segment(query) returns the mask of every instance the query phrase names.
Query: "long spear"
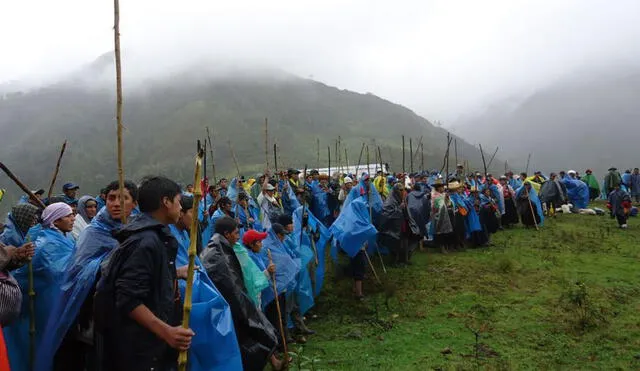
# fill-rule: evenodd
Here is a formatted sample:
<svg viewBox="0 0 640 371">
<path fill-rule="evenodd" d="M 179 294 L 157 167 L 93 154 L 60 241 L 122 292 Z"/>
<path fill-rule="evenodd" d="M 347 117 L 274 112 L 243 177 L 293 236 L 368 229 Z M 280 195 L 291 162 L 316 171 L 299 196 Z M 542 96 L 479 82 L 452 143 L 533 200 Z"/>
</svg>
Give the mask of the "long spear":
<svg viewBox="0 0 640 371">
<path fill-rule="evenodd" d="M 210 160 L 212 168 L 212 175 L 214 183 L 215 184 L 217 184 L 217 180 L 216 173 L 214 157 L 214 148 L 212 143 L 210 134 L 209 129 L 210 128 L 206 126 L 207 138 L 209 145 L 211 160 Z"/>
<path fill-rule="evenodd" d="M 116 109 L 117 131 L 117 158 L 120 204 L 120 210 L 125 210 L 124 205 L 125 200 L 124 195 L 125 190 L 124 181 L 123 154 L 123 137 L 122 110 L 122 87 L 121 64 L 120 39 L 119 16 L 119 0 L 114 0 L 114 46 L 116 77 Z M 127 217 L 123 212 L 121 215 L 121 223 L 126 224 Z"/>
<path fill-rule="evenodd" d="M 52 196 L 53 191 L 57 177 L 61 163 L 61 160 L 65 151 L 67 144 L 67 140 L 65 140 L 62 145 L 57 161 L 53 176 L 51 181 L 49 189 L 47 194 L 47 198 L 50 199 Z"/>
<path fill-rule="evenodd" d="M 271 274 L 272 281 L 273 285 L 274 295 L 274 299 L 276 302 L 276 308 L 278 316 L 280 333 L 281 335 L 284 353 L 284 359 L 283 361 L 285 365 L 285 370 L 289 361 L 288 351 L 287 347 L 286 338 L 284 331 L 284 327 L 278 295 L 276 280 L 275 274 Z M 271 252 L 269 248 L 267 248 L 267 253 L 270 264 L 273 264 Z"/>
<path fill-rule="evenodd" d="M 195 259 L 197 251 L 198 223 L 198 218 L 193 218 L 190 228 L 190 243 L 188 251 L 188 270 L 185 294 L 182 327 L 188 330 L 192 305 L 192 294 L 195 266 Z M 195 159 L 194 184 L 198 184 L 200 180 L 200 176 L 203 159 L 205 151 L 201 147 Z M 199 202 L 203 194 L 202 193 L 201 187 L 194 187 L 193 198 L 193 204 L 192 209 L 195 215 L 197 214 Z M 186 371 L 188 356 L 188 350 L 180 351 L 178 359 L 179 371 Z"/>
</svg>

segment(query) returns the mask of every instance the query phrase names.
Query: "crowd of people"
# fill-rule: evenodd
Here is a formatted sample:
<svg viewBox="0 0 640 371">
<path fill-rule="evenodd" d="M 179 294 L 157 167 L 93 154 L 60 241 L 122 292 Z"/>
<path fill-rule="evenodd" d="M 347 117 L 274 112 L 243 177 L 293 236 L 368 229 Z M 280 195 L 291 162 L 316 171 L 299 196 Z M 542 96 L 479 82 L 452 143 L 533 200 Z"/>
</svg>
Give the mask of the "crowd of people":
<svg viewBox="0 0 640 371">
<path fill-rule="evenodd" d="M 628 216 L 633 214 L 632 198 L 640 203 L 640 173 L 637 168 L 622 174 L 612 167 L 601 184 L 589 169 L 582 177 L 574 170 L 544 175 L 540 172 L 502 175 L 467 173 L 460 164 L 452 174 L 433 171 L 404 174 L 375 169 L 376 174 L 290 170 L 273 174 L 268 171 L 253 178 L 219 179 L 210 184 L 207 178 L 195 187 L 204 194 L 196 205 L 193 184 L 182 187 L 176 182 L 161 176 L 147 177 L 137 184 L 126 180 L 123 190 L 115 180 L 94 196 L 80 196 L 78 184 L 64 183 L 61 195 L 45 199 L 43 189 L 35 190 L 10 209 L 0 240 L 0 370 L 175 370 L 179 351 L 188 351 L 190 370 L 262 370 L 267 364 L 282 370 L 290 360 L 285 350 L 287 344 L 307 342 L 314 333 L 307 325 L 306 316 L 323 288 L 326 255 L 336 260 L 341 253 L 349 257 L 355 300 L 365 298 L 364 283 L 369 269 L 375 269 L 370 256 L 387 255 L 387 263 L 401 268 L 409 264 L 418 246 L 433 246 L 445 253 L 470 247 L 490 247 L 492 233 L 521 224 L 528 228 L 539 228 L 547 217 L 555 217 L 559 213 L 604 214 L 604 210 L 589 207 L 589 203 L 600 197 L 608 199 L 609 214 L 625 229 Z M 189 247 L 193 241 L 197 250 L 189 328 L 182 327 Z"/>
</svg>

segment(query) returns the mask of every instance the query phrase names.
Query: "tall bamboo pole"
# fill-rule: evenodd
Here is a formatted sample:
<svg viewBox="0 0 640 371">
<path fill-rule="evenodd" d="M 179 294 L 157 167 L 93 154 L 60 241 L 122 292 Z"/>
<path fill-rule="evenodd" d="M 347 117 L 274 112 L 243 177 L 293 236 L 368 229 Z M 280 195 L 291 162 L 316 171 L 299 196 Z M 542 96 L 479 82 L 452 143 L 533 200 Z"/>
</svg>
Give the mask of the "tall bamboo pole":
<svg viewBox="0 0 640 371">
<path fill-rule="evenodd" d="M 282 318 L 282 311 L 280 307 L 280 303 L 278 297 L 276 278 L 275 274 L 271 274 L 272 281 L 274 293 L 274 299 L 276 303 L 276 308 L 278 316 L 279 324 L 279 328 L 281 336 L 283 347 L 284 353 L 284 357 L 283 361 L 284 363 L 284 369 L 286 369 L 289 361 L 288 351 L 287 347 L 286 338 L 284 330 L 284 324 Z M 267 253 L 269 261 L 269 264 L 273 264 L 271 252 L 269 248 L 267 248 Z"/>
<path fill-rule="evenodd" d="M 320 169 L 320 142 L 319 138 L 316 138 L 317 156 L 317 169 Z"/>
<path fill-rule="evenodd" d="M 197 251 L 198 229 L 198 218 L 193 217 L 190 229 L 190 243 L 188 251 L 188 270 L 185 294 L 184 301 L 182 327 L 188 330 L 192 305 L 192 294 L 195 265 L 195 259 Z M 200 148 L 195 160 L 194 185 L 199 183 L 201 175 L 201 170 L 204 154 L 204 150 Z M 202 192 L 201 187 L 194 187 L 193 198 L 193 204 L 192 208 L 194 215 L 197 215 L 199 203 L 202 197 Z M 180 351 L 178 359 L 179 371 L 186 371 L 188 356 L 188 351 Z"/>
<path fill-rule="evenodd" d="M 122 105 L 123 101 L 122 94 L 121 57 L 120 46 L 120 35 L 119 18 L 120 14 L 119 7 L 119 0 L 114 0 L 114 36 L 115 56 L 116 78 L 116 109 L 117 131 L 117 159 L 120 203 L 121 217 L 121 223 L 126 224 L 127 215 L 125 215 L 124 200 L 125 193 L 123 159 L 123 142 Z"/>
<path fill-rule="evenodd" d="M 361 164 L 361 162 L 363 154 L 365 147 L 365 143 L 363 142 L 359 156 L 357 165 L 355 171 L 356 179 L 358 176 L 359 167 Z"/>
<path fill-rule="evenodd" d="M 409 142 L 410 156 L 410 172 L 413 173 L 413 153 L 412 138 L 409 138 Z"/>
<path fill-rule="evenodd" d="M 405 138 L 403 134 L 402 137 L 402 170 L 404 174 L 406 172 L 405 161 Z"/>
<path fill-rule="evenodd" d="M 265 144 L 265 160 L 266 170 L 269 170 L 269 153 L 268 134 L 268 120 L 265 116 L 264 126 Z"/>
<path fill-rule="evenodd" d="M 59 156 L 58 157 L 55 169 L 52 178 L 49 189 L 47 194 L 47 198 L 50 199 L 52 196 L 53 191 L 58 174 L 61 163 L 61 160 L 64 154 L 67 144 L 67 140 L 65 140 L 62 145 Z"/>
</svg>

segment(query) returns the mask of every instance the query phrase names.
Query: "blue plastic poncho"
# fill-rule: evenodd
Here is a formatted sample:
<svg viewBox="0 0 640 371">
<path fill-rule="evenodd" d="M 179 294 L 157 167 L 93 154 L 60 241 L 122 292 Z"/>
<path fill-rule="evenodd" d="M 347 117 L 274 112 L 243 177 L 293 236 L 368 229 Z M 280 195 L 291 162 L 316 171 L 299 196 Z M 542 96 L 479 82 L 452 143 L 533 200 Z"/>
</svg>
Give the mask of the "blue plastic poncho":
<svg viewBox="0 0 640 371">
<path fill-rule="evenodd" d="M 314 294 L 317 298 L 321 290 L 324 282 L 325 274 L 325 253 L 327 245 L 332 241 L 332 236 L 328 229 L 308 210 L 308 226 L 310 234 L 309 237 L 309 242 L 311 244 L 311 249 L 313 252 L 313 245 L 315 245 L 315 252 L 318 258 L 318 264 L 315 271 L 315 283 Z M 294 222 L 296 231 L 300 232 L 298 225 L 301 225 L 300 217 L 302 208 L 299 208 L 294 215 Z M 315 238 L 311 239 L 312 236 L 318 236 L 317 242 Z"/>
<path fill-rule="evenodd" d="M 540 222 L 539 225 L 542 226 L 544 222 L 544 216 L 541 202 L 536 191 L 534 187 L 532 186 L 529 190 L 529 197 L 531 201 L 536 208 L 538 214 L 540 218 Z M 517 191 L 516 189 L 516 198 L 520 197 L 520 195 L 525 189 L 524 183 Z M 525 182 L 529 182 L 531 181 L 527 181 Z"/>
<path fill-rule="evenodd" d="M 284 210 L 287 215 L 292 215 L 301 205 L 296 196 L 293 190 L 292 190 L 289 182 L 287 182 L 284 187 L 282 193 L 282 203 Z"/>
<path fill-rule="evenodd" d="M 313 181 L 311 184 L 311 189 L 313 197 L 312 204 L 310 208 L 313 214 L 320 220 L 324 222 L 331 214 L 329 207 L 328 200 L 329 194 L 324 191 L 318 181 Z"/>
<path fill-rule="evenodd" d="M 373 220 L 375 221 L 377 217 L 382 211 L 383 207 L 382 199 L 377 190 L 376 187 L 369 187 L 371 191 L 370 195 L 367 194 L 367 189 L 365 185 L 364 175 L 359 182 L 357 186 L 353 187 L 346 198 L 343 204 L 343 210 L 348 205 L 354 200 L 358 198 L 363 198 L 368 206 L 368 202 L 371 202 L 371 205 L 373 213 Z"/>
<path fill-rule="evenodd" d="M 581 181 L 570 177 L 566 177 L 561 181 L 565 184 L 567 191 L 567 195 L 570 201 L 576 208 L 580 209 L 584 209 L 588 207 L 590 194 L 588 185 Z"/>
<path fill-rule="evenodd" d="M 293 259 L 282 242 L 278 238 L 276 234 L 270 229 L 267 237 L 263 242 L 263 249 L 258 253 L 250 252 L 250 256 L 263 271 L 269 263 L 269 260 L 267 251 L 270 251 L 273 262 L 276 266 L 276 282 L 278 294 L 294 289 L 296 285 L 296 276 L 300 268 L 300 262 Z M 274 291 L 272 286 L 262 291 L 262 307 L 265 308 L 270 302 L 274 300 Z M 274 283 L 270 281 L 271 286 Z"/>
<path fill-rule="evenodd" d="M 505 214 L 505 207 L 503 190 L 501 185 L 495 184 L 490 184 L 489 187 L 490 190 L 493 198 L 497 201 L 497 204 L 500 214 L 503 215 Z"/>
<path fill-rule="evenodd" d="M 357 197 L 346 206 L 333 224 L 329 229 L 330 232 L 339 243 L 341 248 L 352 258 L 358 253 L 365 243 L 374 244 L 376 240 L 377 231 L 370 221 L 368 205 L 363 197 Z"/>
<path fill-rule="evenodd" d="M 207 223 L 206 227 L 202 228 L 201 233 L 202 242 L 205 247 L 213 236 L 214 224 L 210 215 L 207 219 Z M 205 220 L 204 214 L 205 208 L 204 200 L 200 200 L 198 207 L 198 219 L 200 223 L 203 223 Z M 207 202 L 207 210 L 211 204 L 211 203 Z"/>
<path fill-rule="evenodd" d="M 0 242 L 6 245 L 10 246 L 19 247 L 25 244 L 28 235 L 31 241 L 35 241 L 40 233 L 41 228 L 42 228 L 40 224 L 36 224 L 28 230 L 26 235 L 22 233 L 22 232 L 15 223 L 13 218 L 10 213 L 9 213 L 5 223 L 5 228 L 3 232 L 0 236 Z"/>
<path fill-rule="evenodd" d="M 292 243 L 296 245 L 296 255 L 301 261 L 301 268 L 297 278 L 296 297 L 300 310 L 301 315 L 305 313 L 314 305 L 314 291 L 312 276 L 317 277 L 317 268 L 311 272 L 309 265 L 312 261 L 315 262 L 317 257 L 318 265 L 325 256 L 316 256 L 317 247 L 314 240 L 314 245 L 312 246 L 311 236 L 308 232 L 314 230 L 310 225 L 303 232 L 302 227 L 302 217 L 303 207 L 299 207 L 293 214 L 294 224 L 294 232 L 289 238 Z M 308 215 L 308 219 L 313 218 L 309 211 L 305 210 Z M 316 251 L 313 250 L 314 246 L 316 247 Z"/>
<path fill-rule="evenodd" d="M 450 196 L 450 198 L 455 207 L 461 207 L 467 210 L 467 214 L 465 217 L 465 238 L 470 239 L 472 232 L 482 231 L 482 226 L 478 214 L 477 214 L 473 203 L 473 199 L 465 197 L 459 193 L 455 193 Z"/>
<path fill-rule="evenodd" d="M 69 261 L 69 266 L 60 289 L 60 295 L 52 306 L 51 317 L 43 333 L 43 345 L 38 352 L 36 365 L 38 370 L 51 370 L 53 359 L 64 337 L 75 321 L 85 300 L 95 285 L 101 262 L 117 247 L 118 243 L 111 233 L 122 225 L 120 221 L 112 219 L 104 207 L 80 235 L 73 253 Z"/>
<path fill-rule="evenodd" d="M 36 247 L 35 254 L 32 260 L 35 295 L 36 354 L 39 354 L 43 341 L 42 331 L 53 314 L 51 310 L 61 293 L 61 287 L 63 283 L 68 264 L 74 249 L 74 243 L 71 236 L 67 237 L 56 229 L 44 228 L 40 232 L 35 242 Z M 4 329 L 4 333 L 12 371 L 29 370 L 29 351 L 30 347 L 29 326 L 28 265 L 24 265 L 13 273 L 21 288 L 24 298 L 20 315 L 17 321 Z"/>
<path fill-rule="evenodd" d="M 242 370 L 242 362 L 238 343 L 229 306 L 205 272 L 201 270 L 195 270 L 192 294 L 192 307 L 190 321 L 190 327 L 195 333 L 189 352 L 190 371 L 237 370 Z M 188 231 L 181 231 L 173 225 L 169 225 L 170 230 L 179 243 L 179 247 L 176 259 L 176 267 L 187 266 L 189 261 L 188 254 L 190 239 Z M 186 289 L 186 281 L 178 280 L 182 299 Z M 195 266 L 203 267 L 197 255 L 195 259 Z"/>
</svg>

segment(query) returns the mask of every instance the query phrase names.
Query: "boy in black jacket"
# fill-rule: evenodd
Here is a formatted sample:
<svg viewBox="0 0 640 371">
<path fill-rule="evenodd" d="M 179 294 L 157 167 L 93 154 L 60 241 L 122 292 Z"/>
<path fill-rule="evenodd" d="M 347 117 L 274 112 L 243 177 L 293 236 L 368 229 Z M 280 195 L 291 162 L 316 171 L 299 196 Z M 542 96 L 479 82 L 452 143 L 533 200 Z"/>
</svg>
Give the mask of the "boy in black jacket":
<svg viewBox="0 0 640 371">
<path fill-rule="evenodd" d="M 102 321 L 96 328 L 102 334 L 104 345 L 101 363 L 104 370 L 154 370 L 174 370 L 177 362 L 177 350 L 188 350 L 194 331 L 180 327 L 182 313 L 177 282 L 177 278 L 186 278 L 186 266 L 176 270 L 175 263 L 178 245 L 167 226 L 177 222 L 180 216 L 181 188 L 174 182 L 164 177 L 154 177 L 144 180 L 139 189 L 139 205 L 141 213 L 135 216 L 115 234 L 120 244 L 111 257 L 98 287 L 96 297 L 96 321 Z"/>
</svg>

